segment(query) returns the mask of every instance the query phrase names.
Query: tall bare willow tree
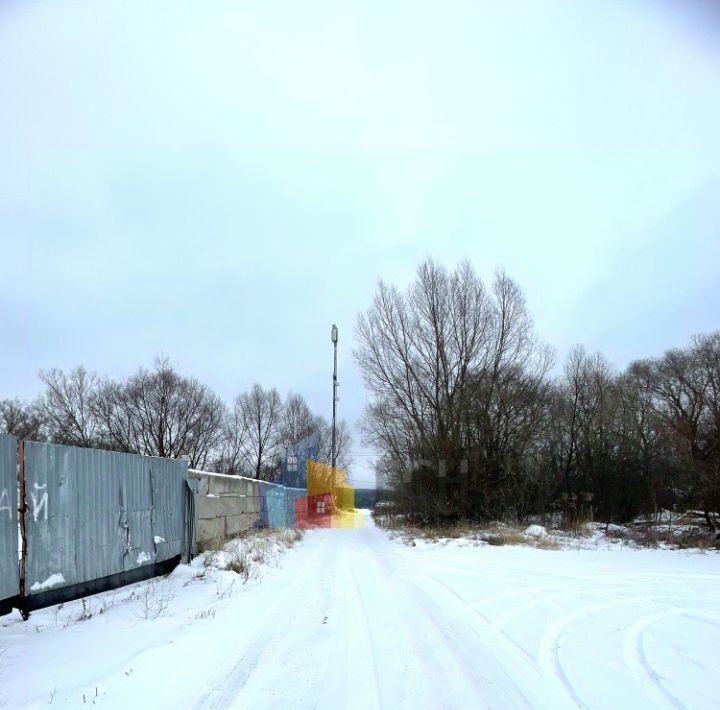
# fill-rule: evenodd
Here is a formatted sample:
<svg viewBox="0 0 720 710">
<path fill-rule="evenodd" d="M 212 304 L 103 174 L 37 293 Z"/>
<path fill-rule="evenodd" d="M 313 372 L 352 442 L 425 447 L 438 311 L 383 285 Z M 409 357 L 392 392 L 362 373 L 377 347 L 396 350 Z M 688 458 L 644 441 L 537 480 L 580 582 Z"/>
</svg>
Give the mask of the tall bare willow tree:
<svg viewBox="0 0 720 710">
<path fill-rule="evenodd" d="M 363 426 L 367 440 L 381 450 L 383 469 L 408 509 L 433 518 L 465 516 L 501 516 L 520 499 L 503 494 L 510 489 L 526 489 L 534 440 L 545 422 L 544 411 L 546 405 L 544 377 L 551 361 L 549 352 L 537 344 L 522 293 L 508 276 L 499 272 L 489 292 L 467 262 L 451 272 L 429 260 L 419 267 L 416 278 L 405 293 L 381 281 L 370 309 L 358 318 L 356 358 L 371 396 Z"/>
</svg>

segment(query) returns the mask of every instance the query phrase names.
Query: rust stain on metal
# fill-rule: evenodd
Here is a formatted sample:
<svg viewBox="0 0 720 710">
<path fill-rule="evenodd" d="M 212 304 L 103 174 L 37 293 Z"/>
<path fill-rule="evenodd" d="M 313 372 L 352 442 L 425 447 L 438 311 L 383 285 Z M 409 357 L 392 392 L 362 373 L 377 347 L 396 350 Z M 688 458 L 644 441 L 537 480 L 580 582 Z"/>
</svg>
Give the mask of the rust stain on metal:
<svg viewBox="0 0 720 710">
<path fill-rule="evenodd" d="M 20 598 L 24 599 L 26 595 L 25 583 L 26 575 L 26 561 L 27 549 L 25 519 L 26 508 L 27 510 L 25 483 L 25 442 L 19 439 L 18 444 L 18 485 L 19 489 L 18 510 L 20 541 L 19 582 L 19 590 Z M 20 611 L 25 621 L 30 616 L 22 604 Z"/>
</svg>

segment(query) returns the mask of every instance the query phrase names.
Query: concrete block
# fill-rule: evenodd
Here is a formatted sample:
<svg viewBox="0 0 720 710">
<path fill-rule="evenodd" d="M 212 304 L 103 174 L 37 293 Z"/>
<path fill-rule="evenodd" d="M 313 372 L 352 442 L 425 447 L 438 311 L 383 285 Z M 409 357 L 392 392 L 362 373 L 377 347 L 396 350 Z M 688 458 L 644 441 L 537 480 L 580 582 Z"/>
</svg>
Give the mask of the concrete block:
<svg viewBox="0 0 720 710">
<path fill-rule="evenodd" d="M 201 519 L 198 521 L 197 534 L 197 542 L 200 548 L 207 548 L 214 545 L 218 540 L 222 541 L 226 538 L 225 521 L 224 517 L 205 520 Z"/>
<path fill-rule="evenodd" d="M 198 515 L 199 519 L 211 519 L 223 516 L 222 507 L 219 502 L 220 499 L 216 498 L 200 497 L 198 500 Z"/>
<path fill-rule="evenodd" d="M 236 536 L 243 531 L 254 527 L 259 519 L 257 516 L 247 514 L 237 515 L 226 517 L 226 534 L 230 537 Z"/>
<path fill-rule="evenodd" d="M 249 506 L 248 499 L 243 497 L 223 496 L 221 497 L 208 497 L 200 498 L 198 506 L 200 518 L 212 518 L 222 516 L 238 515 L 247 513 L 254 512 Z"/>
<path fill-rule="evenodd" d="M 245 484 L 242 479 L 235 477 L 226 477 L 217 476 L 209 478 L 209 493 L 216 496 L 237 495 L 244 495 Z"/>
</svg>

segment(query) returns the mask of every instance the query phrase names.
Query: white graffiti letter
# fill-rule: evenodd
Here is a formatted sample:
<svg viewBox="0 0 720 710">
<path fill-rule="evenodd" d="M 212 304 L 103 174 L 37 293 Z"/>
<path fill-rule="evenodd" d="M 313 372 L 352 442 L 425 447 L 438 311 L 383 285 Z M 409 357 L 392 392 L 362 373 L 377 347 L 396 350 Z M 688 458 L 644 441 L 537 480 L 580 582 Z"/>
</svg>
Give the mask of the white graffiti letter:
<svg viewBox="0 0 720 710">
<path fill-rule="evenodd" d="M 33 504 L 33 518 L 34 522 L 37 522 L 39 516 L 44 507 L 44 519 L 48 520 L 48 495 L 46 489 L 46 484 L 42 485 L 35 483 L 34 488 L 38 491 L 44 491 L 40 499 L 39 506 L 35 491 L 31 493 Z"/>
<path fill-rule="evenodd" d="M 10 505 L 9 495 L 7 489 L 3 489 L 0 495 L 0 514 L 4 511 L 8 511 L 8 516 L 12 521 L 12 509 Z"/>
</svg>

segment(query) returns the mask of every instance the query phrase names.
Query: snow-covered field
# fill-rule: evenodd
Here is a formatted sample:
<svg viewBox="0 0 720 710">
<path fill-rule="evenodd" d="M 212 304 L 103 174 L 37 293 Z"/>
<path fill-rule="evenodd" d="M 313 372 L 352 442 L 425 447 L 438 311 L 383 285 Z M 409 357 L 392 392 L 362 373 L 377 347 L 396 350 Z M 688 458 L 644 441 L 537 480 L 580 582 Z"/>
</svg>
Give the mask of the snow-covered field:
<svg viewBox="0 0 720 710">
<path fill-rule="evenodd" d="M 281 553 L 282 545 L 274 541 L 250 566 L 247 585 L 237 573 L 206 568 L 203 558 L 178 569 L 168 578 L 33 614 L 26 624 L 14 616 L 0 619 L 0 707 L 94 704 L 110 707 L 367 708 L 661 708 L 665 707 L 714 708 L 720 706 L 720 554 L 636 549 L 626 546 L 548 550 L 522 546 L 485 546 L 465 540 L 405 546 L 374 527 L 369 516 L 363 529 L 310 531 L 294 550 Z M 215 561 L 227 564 L 232 554 Z"/>
</svg>

